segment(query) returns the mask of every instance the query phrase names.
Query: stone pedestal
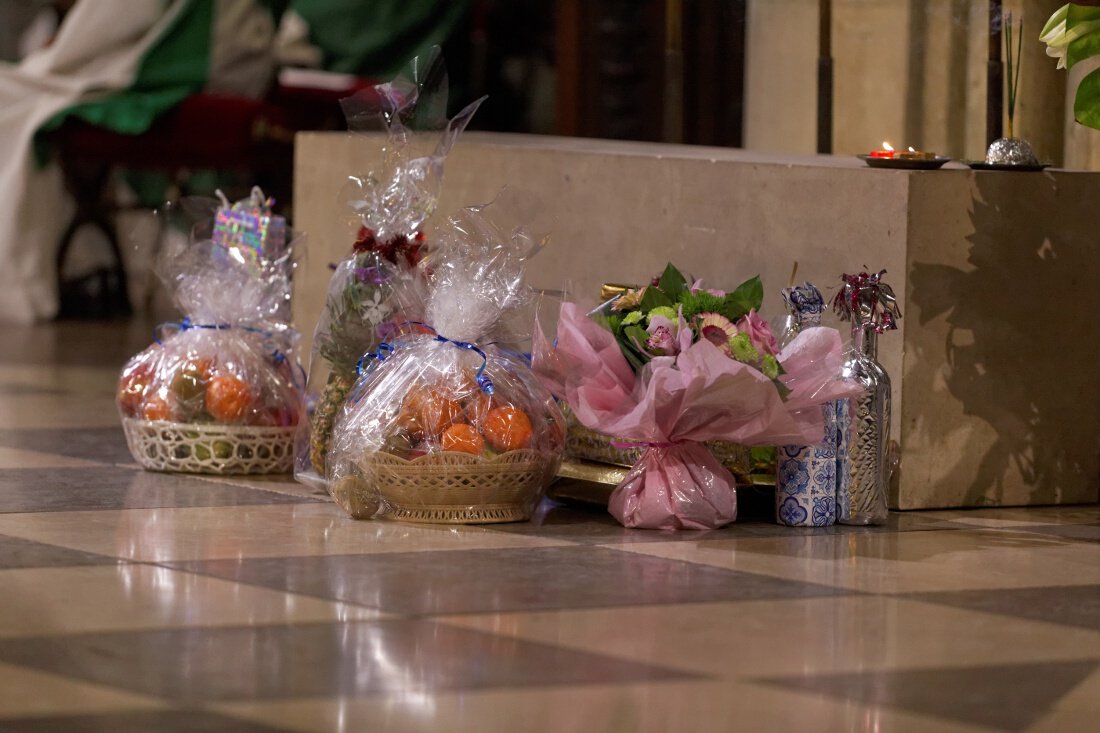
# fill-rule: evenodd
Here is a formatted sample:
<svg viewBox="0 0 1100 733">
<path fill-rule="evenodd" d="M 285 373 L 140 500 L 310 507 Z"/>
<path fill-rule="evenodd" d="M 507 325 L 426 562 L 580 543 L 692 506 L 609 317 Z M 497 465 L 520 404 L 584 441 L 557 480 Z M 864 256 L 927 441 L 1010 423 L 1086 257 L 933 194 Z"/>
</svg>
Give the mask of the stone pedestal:
<svg viewBox="0 0 1100 733">
<path fill-rule="evenodd" d="M 810 279 L 830 295 L 843 271 L 885 267 L 904 314 L 899 331 L 882 336 L 879 357 L 894 379 L 893 434 L 901 444 L 902 466 L 891 506 L 904 509 L 965 506 L 1095 502 L 1100 490 L 1100 385 L 1091 353 L 1097 332 L 1086 288 L 1100 279 L 1093 201 L 1100 195 L 1100 174 L 1057 171 L 1022 173 L 973 172 L 961 167 L 930 172 L 874 171 L 855 158 L 764 154 L 738 150 L 559 138 L 469 133 L 450 155 L 438 219 L 463 205 L 488 202 L 505 183 L 539 192 L 556 221 L 553 242 L 530 264 L 530 282 L 540 288 L 568 291 L 573 299 L 594 304 L 601 282 L 645 282 L 670 260 L 715 287 L 730 286 L 759 272 L 766 286 L 765 316 L 784 312 L 779 294 L 797 260 L 799 280 Z M 308 338 L 320 312 L 329 272 L 325 265 L 346 256 L 354 236 L 337 195 L 347 175 L 366 172 L 378 161 L 380 139 L 321 133 L 298 137 L 295 183 L 295 224 L 310 236 L 310 266 L 297 281 L 296 321 Z"/>
</svg>

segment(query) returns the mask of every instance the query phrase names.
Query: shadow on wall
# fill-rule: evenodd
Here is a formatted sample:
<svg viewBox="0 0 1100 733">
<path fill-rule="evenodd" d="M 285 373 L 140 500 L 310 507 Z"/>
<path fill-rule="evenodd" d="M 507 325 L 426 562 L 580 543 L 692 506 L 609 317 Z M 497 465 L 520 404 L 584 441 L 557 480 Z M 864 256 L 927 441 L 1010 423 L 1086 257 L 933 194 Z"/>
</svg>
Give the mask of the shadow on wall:
<svg viewBox="0 0 1100 733">
<path fill-rule="evenodd" d="M 1006 497 L 1006 480 L 1017 474 L 1028 488 L 1028 503 L 1038 504 L 1058 502 L 1067 487 L 1096 486 L 1100 438 L 1096 417 L 1100 412 L 1100 382 L 1094 353 L 1097 336 L 1097 315 L 1089 297 L 1097 276 L 1099 226 L 1081 218 L 1094 183 L 1045 175 L 1026 189 L 1035 195 L 1025 203 L 1027 211 L 1009 211 L 1021 203 L 1019 184 L 1013 178 L 1033 173 L 978 173 L 970 211 L 972 227 L 967 269 L 915 262 L 909 275 L 911 303 L 916 306 L 921 327 L 945 313 L 947 326 L 946 351 L 949 359 L 941 371 L 948 391 L 961 403 L 964 414 L 985 421 L 997 434 L 991 448 L 978 430 L 960 431 L 966 444 L 949 452 L 967 462 L 978 460 L 975 478 L 965 493 L 967 505 L 1020 503 L 1023 494 Z M 918 408 L 919 420 L 935 423 L 935 400 L 926 400 Z"/>
</svg>

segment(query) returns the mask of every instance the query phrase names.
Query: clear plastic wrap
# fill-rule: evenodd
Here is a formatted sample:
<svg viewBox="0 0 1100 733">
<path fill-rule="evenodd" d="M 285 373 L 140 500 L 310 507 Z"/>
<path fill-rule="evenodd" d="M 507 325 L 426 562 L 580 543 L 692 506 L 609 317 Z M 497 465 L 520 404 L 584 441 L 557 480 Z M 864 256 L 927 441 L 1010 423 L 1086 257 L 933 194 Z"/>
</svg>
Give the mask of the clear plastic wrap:
<svg viewBox="0 0 1100 733">
<path fill-rule="evenodd" d="M 767 323 L 756 314 L 762 295 L 762 285 L 756 277 L 729 293 L 701 288 L 670 265 L 654 285 L 619 296 L 601 323 L 588 317 L 574 304 L 563 303 L 554 346 L 536 332 L 533 367 L 550 389 L 567 401 L 578 420 L 588 428 L 624 438 L 633 447 L 645 448 L 641 458 L 611 496 L 608 509 L 624 526 L 660 529 L 705 529 L 719 527 L 736 519 L 735 479 L 701 443 L 718 439 L 749 446 L 820 442 L 824 430 L 820 405 L 852 393 L 857 387 L 841 377 L 843 358 L 840 336 L 833 328 L 809 328 L 780 351 Z"/>
<path fill-rule="evenodd" d="M 286 240 L 285 221 L 273 214 L 257 188 L 249 199 L 216 209 L 215 221 L 200 222 L 192 238 L 169 244 L 160 254 L 155 267 L 184 317 L 180 322 L 160 325 L 154 343 L 127 362 L 120 377 L 117 402 L 133 457 L 146 468 L 211 473 L 261 473 L 291 470 L 293 436 L 302 411 L 303 377 L 295 355 L 298 336 L 288 323 L 292 275 L 303 242 Z"/>
<path fill-rule="evenodd" d="M 435 210 L 442 182 L 444 159 L 482 101 L 477 100 L 447 121 L 448 76 L 438 47 L 426 57 L 414 59 L 398 78 L 341 101 L 351 131 L 384 129 L 386 136 L 381 169 L 362 175 L 349 175 L 340 197 L 348 222 L 356 233 L 352 254 L 336 265 L 327 290 L 326 306 L 316 327 L 308 377 L 310 420 L 303 420 L 297 440 L 296 478 L 309 483 L 321 482 L 326 473 L 325 461 L 334 422 L 356 378 L 356 369 L 360 356 L 396 334 L 401 324 L 423 320 L 423 292 L 428 271 L 427 263 L 422 263 L 430 247 L 420 227 Z M 394 299 L 394 291 L 405 293 L 402 303 Z"/>
<path fill-rule="evenodd" d="M 539 250 L 543 241 L 524 227 L 501 225 L 502 218 L 516 206 L 506 193 L 491 206 L 466 209 L 441 236 L 423 309 L 426 321 L 402 324 L 402 334 L 362 359 L 360 377 L 338 417 L 327 458 L 330 491 L 340 506 L 357 518 L 379 517 L 449 523 L 517 521 L 527 519 L 559 467 L 564 444 L 564 419 L 552 395 L 536 380 L 524 357 L 506 346 L 519 340 L 531 318 L 531 290 L 522 282 L 526 261 Z M 394 292 L 397 301 L 421 299 L 425 294 L 415 289 Z"/>
</svg>

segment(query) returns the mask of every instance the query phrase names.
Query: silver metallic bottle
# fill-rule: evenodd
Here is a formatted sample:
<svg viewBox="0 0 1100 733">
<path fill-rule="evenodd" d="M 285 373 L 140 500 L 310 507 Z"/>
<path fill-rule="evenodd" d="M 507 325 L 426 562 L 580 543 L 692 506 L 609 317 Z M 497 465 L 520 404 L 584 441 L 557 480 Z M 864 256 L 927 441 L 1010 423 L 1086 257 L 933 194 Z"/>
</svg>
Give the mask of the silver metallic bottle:
<svg viewBox="0 0 1100 733">
<path fill-rule="evenodd" d="M 877 359 L 877 337 L 886 330 L 896 329 L 896 320 L 901 317 L 892 289 L 879 280 L 885 271 L 874 274 L 843 275 L 844 285 L 834 300 L 833 308 L 841 318 L 852 321 L 852 352 L 843 369 L 843 376 L 862 385 L 861 393 L 848 399 L 847 414 L 838 416 L 838 426 L 843 432 L 839 442 L 846 443 L 848 476 L 847 487 L 838 482 L 837 522 L 853 525 L 884 524 L 887 519 L 888 460 L 887 455 L 891 414 L 891 386 L 889 376 Z"/>
</svg>

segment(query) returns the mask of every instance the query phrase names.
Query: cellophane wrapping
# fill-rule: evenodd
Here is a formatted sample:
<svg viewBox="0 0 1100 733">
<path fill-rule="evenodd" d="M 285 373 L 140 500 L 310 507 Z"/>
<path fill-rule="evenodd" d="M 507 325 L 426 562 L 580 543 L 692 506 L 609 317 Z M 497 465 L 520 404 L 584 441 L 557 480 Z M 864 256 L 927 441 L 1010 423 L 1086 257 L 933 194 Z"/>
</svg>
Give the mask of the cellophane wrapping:
<svg viewBox="0 0 1100 733">
<path fill-rule="evenodd" d="M 438 47 L 425 57 L 413 60 L 399 77 L 341 101 L 349 127 L 354 133 L 382 129 L 386 132 L 382 165 L 375 171 L 349 176 L 340 196 L 340 207 L 355 237 L 351 255 L 333 266 L 324 309 L 316 326 L 308 376 L 309 420 L 303 420 L 297 438 L 295 473 L 305 483 L 324 483 L 325 463 L 334 421 L 356 379 L 356 370 L 360 357 L 397 333 L 399 324 L 423 319 L 423 295 L 409 296 L 425 286 L 430 263 L 424 261 L 431 248 L 420 227 L 435 210 L 442 184 L 444 160 L 482 100 L 474 101 L 449 121 L 446 117 L 449 78 Z M 396 290 L 405 293 L 401 303 L 393 296 Z M 363 144 L 376 144 L 368 137 Z"/>
<path fill-rule="evenodd" d="M 841 338 L 833 328 L 807 329 L 780 351 L 767 325 L 755 312 L 763 292 L 758 279 L 750 280 L 731 293 L 703 289 L 670 266 L 657 284 L 619 297 L 614 318 L 590 318 L 573 303 L 562 303 L 555 344 L 536 331 L 533 352 L 535 370 L 551 390 L 566 401 L 579 421 L 588 428 L 624 439 L 645 452 L 610 497 L 609 510 L 626 527 L 662 529 L 713 529 L 734 521 L 737 509 L 734 477 L 701 443 L 718 439 L 743 445 L 810 444 L 821 441 L 823 426 L 820 404 L 851 394 L 856 387 L 840 376 L 844 360 Z"/>
<path fill-rule="evenodd" d="M 252 470 L 290 470 L 292 435 L 303 409 L 303 375 L 296 356 L 297 333 L 289 324 L 292 277 L 304 243 L 301 239 L 287 242 L 284 220 L 270 212 L 270 204 L 256 188 L 249 199 L 215 209 L 217 222 L 201 221 L 189 239 L 169 240 L 155 261 L 156 272 L 168 288 L 183 320 L 159 326 L 153 343 L 126 363 L 120 376 L 117 404 L 130 438 L 142 434 L 130 441 L 136 459 L 146 467 L 217 472 L 248 472 Z M 242 237 L 241 226 L 252 229 Z"/>
<path fill-rule="evenodd" d="M 533 376 L 526 358 L 509 347 L 524 338 L 532 320 L 532 292 L 524 283 L 525 263 L 540 249 L 543 239 L 524 226 L 509 225 L 518 207 L 506 192 L 491 206 L 467 208 L 440 237 L 423 306 L 424 321 L 404 324 L 401 335 L 366 357 L 359 377 L 337 419 L 327 459 L 331 494 L 353 516 L 454 523 L 526 520 L 559 467 L 564 444 L 564 419 L 551 393 Z M 395 300 L 423 297 L 418 290 L 395 291 Z"/>
</svg>

